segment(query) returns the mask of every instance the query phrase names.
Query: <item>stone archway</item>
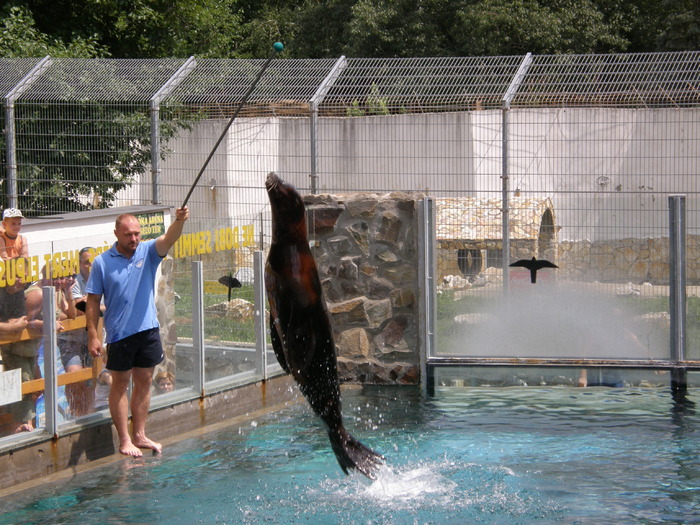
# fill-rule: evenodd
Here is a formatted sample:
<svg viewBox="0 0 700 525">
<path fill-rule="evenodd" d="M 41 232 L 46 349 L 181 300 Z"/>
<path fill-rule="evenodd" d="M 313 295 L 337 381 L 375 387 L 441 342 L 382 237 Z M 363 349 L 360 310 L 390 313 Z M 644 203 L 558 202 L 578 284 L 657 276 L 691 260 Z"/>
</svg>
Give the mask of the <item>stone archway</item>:
<svg viewBox="0 0 700 525">
<path fill-rule="evenodd" d="M 462 274 L 466 277 L 479 275 L 483 268 L 482 250 L 466 248 L 461 248 L 457 250 L 457 264 Z"/>
<path fill-rule="evenodd" d="M 541 217 L 537 243 L 537 257 L 540 259 L 546 259 L 552 261 L 556 258 L 556 233 L 557 229 L 554 223 L 554 215 L 551 208 L 547 207 Z"/>
</svg>

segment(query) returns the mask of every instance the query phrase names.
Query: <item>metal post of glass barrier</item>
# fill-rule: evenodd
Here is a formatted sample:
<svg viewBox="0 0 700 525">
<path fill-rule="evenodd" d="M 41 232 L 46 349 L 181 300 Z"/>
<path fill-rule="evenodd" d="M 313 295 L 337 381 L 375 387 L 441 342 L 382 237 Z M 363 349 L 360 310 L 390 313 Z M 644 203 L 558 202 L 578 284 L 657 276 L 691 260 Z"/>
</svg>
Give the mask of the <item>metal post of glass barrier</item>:
<svg viewBox="0 0 700 525">
<path fill-rule="evenodd" d="M 681 365 L 685 360 L 686 310 L 686 248 L 685 195 L 669 195 L 669 268 L 670 332 L 670 358 L 677 366 L 672 370 L 671 387 L 674 400 L 684 400 L 687 390 L 687 369 Z"/>
<path fill-rule="evenodd" d="M 194 382 L 193 387 L 194 391 L 199 393 L 202 398 L 204 395 L 205 378 L 204 339 L 204 316 L 203 293 L 203 266 L 201 261 L 193 261 L 191 266 L 192 270 L 192 340 L 194 355 Z"/>
<path fill-rule="evenodd" d="M 254 251 L 254 297 L 256 356 L 256 374 L 260 375 L 264 381 L 267 379 L 267 353 L 265 309 L 264 259 L 262 251 Z"/>
<path fill-rule="evenodd" d="M 43 331 L 44 389 L 45 431 L 55 438 L 58 437 L 58 424 L 57 411 L 58 393 L 56 371 L 57 340 L 56 333 L 56 292 L 54 286 L 43 286 L 42 291 Z"/>
<path fill-rule="evenodd" d="M 423 278 L 419 283 L 421 300 L 419 304 L 420 334 L 421 332 L 420 364 L 421 382 L 423 395 L 431 397 L 434 393 L 434 368 L 428 366 L 428 362 L 436 352 L 437 305 L 436 292 L 437 288 L 435 274 L 437 266 L 436 260 L 435 215 L 435 203 L 433 197 L 426 197 L 419 202 L 418 238 L 419 248 L 419 273 Z"/>
</svg>

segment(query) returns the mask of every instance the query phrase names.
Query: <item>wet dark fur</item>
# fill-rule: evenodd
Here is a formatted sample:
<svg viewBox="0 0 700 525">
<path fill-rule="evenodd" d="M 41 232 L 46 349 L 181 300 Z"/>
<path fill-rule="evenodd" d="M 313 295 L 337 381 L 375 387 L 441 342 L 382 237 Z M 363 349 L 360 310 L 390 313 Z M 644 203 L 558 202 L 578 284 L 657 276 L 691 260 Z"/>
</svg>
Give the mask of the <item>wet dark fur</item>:
<svg viewBox="0 0 700 525">
<path fill-rule="evenodd" d="M 272 241 L 265 269 L 265 281 L 270 310 L 270 324 L 273 349 L 282 368 L 293 375 L 301 391 L 315 412 L 324 422 L 335 455 L 344 472 L 355 469 L 371 479 L 375 479 L 377 470 L 381 466 L 383 458 L 353 438 L 343 426 L 335 346 L 331 324 L 323 296 L 316 265 L 308 244 L 306 228 L 306 212 L 302 199 L 293 186 L 283 182 L 275 173 L 269 173 L 266 184 L 272 211 Z"/>
</svg>

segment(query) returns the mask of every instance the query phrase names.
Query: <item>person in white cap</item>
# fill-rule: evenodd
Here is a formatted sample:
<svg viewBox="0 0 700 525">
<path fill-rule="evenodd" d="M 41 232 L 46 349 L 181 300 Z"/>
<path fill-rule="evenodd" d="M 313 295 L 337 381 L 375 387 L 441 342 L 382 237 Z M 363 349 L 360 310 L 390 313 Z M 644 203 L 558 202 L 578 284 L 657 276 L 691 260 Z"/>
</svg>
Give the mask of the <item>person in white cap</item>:
<svg viewBox="0 0 700 525">
<path fill-rule="evenodd" d="M 3 211 L 3 217 L 2 221 L 3 231 L 0 231 L 0 258 L 3 260 L 8 260 L 19 256 L 28 257 L 28 245 L 25 237 L 19 233 L 21 228 L 21 222 L 24 217 L 21 211 L 16 208 L 8 208 Z"/>
</svg>

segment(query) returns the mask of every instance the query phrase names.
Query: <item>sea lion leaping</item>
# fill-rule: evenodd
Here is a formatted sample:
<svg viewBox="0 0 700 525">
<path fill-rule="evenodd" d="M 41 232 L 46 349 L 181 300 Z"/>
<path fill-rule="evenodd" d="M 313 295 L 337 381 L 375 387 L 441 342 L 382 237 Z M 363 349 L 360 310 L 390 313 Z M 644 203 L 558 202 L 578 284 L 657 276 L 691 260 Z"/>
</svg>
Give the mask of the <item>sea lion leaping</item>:
<svg viewBox="0 0 700 525">
<path fill-rule="evenodd" d="M 335 346 L 331 324 L 323 296 L 316 264 L 308 244 L 306 229 L 306 210 L 301 197 L 293 186 L 283 181 L 273 172 L 267 176 L 266 185 L 272 212 L 272 240 L 265 268 L 265 282 L 270 311 L 271 342 L 277 359 L 284 370 L 292 374 L 303 394 L 317 415 L 322 419 L 338 462 L 345 473 L 355 469 L 371 479 L 375 479 L 379 468 L 383 463 L 383 457 L 365 446 L 350 435 L 343 425 Z"/>
<path fill-rule="evenodd" d="M 533 256 L 531 260 L 526 259 L 522 259 L 515 262 L 509 265 L 511 267 L 524 267 L 530 270 L 531 279 L 531 283 L 536 283 L 536 275 L 537 271 L 543 268 L 559 268 L 556 264 L 546 260 L 538 260 Z"/>
</svg>

